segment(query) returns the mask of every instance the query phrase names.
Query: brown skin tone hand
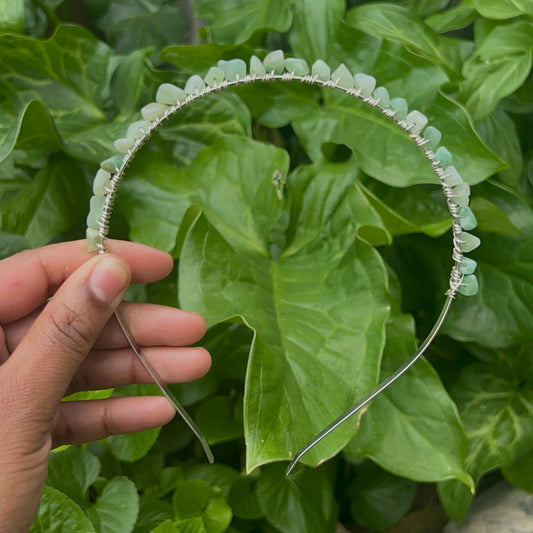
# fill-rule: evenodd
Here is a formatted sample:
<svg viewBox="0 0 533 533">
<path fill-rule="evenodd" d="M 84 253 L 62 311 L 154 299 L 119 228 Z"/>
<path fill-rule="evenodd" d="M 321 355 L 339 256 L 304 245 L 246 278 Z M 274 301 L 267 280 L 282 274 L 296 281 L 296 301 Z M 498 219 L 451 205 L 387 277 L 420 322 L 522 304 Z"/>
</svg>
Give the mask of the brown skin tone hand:
<svg viewBox="0 0 533 533">
<path fill-rule="evenodd" d="M 94 441 L 112 435 L 144 430 L 166 424 L 176 412 L 164 397 L 129 397 L 83 402 L 61 402 L 63 397 L 77 391 L 101 389 L 136 383 L 150 383 L 149 378 L 131 350 L 113 317 L 114 310 L 120 305 L 122 314 L 145 355 L 166 382 L 184 382 L 199 378 L 208 371 L 211 361 L 209 354 L 202 348 L 187 346 L 201 339 L 206 329 L 202 316 L 177 309 L 149 304 L 120 303 L 130 282 L 149 283 L 165 277 L 173 268 L 170 255 L 142 245 L 109 240 L 109 253 L 101 255 L 88 254 L 85 240 L 47 246 L 17 254 L 0 262 L 0 533 L 27 532 L 37 510 L 46 476 L 49 453 L 54 446 Z"/>
</svg>

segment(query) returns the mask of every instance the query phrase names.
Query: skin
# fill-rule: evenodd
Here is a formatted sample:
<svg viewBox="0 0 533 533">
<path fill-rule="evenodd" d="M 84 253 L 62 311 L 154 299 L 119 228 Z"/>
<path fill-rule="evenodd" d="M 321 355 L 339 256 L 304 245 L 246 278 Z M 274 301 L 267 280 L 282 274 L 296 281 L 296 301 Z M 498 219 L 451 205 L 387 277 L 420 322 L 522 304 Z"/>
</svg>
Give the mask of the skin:
<svg viewBox="0 0 533 533">
<path fill-rule="evenodd" d="M 162 306 L 120 302 L 130 282 L 149 283 L 165 277 L 172 270 L 172 258 L 167 254 L 136 243 L 109 241 L 109 253 L 101 255 L 86 252 L 86 240 L 52 245 L 19 253 L 0 262 L 0 533 L 18 533 L 28 530 L 37 511 L 47 472 L 48 457 L 52 448 L 65 444 L 75 444 L 98 440 L 110 435 L 139 431 L 163 425 L 173 418 L 175 411 L 164 397 L 128 397 L 82 402 L 61 402 L 63 397 L 75 392 L 151 382 L 132 352 L 112 315 L 118 306 L 139 345 L 165 382 L 186 382 L 199 378 L 208 371 L 212 360 L 204 348 L 187 346 L 198 341 L 205 332 L 205 322 L 200 315 Z"/>
</svg>

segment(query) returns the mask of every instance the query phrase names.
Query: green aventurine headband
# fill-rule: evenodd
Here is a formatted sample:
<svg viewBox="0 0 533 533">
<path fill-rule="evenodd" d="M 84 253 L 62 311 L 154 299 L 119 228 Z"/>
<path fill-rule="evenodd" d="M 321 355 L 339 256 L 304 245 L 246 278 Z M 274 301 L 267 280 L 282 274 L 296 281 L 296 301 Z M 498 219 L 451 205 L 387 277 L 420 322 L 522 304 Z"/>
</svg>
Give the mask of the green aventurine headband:
<svg viewBox="0 0 533 533">
<path fill-rule="evenodd" d="M 456 294 L 471 295 L 477 294 L 476 261 L 463 256 L 479 246 L 481 240 L 467 232 L 476 227 L 477 221 L 469 205 L 470 189 L 452 164 L 452 154 L 441 144 L 440 130 L 428 125 L 428 117 L 416 110 L 409 111 L 404 98 L 391 98 L 386 88 L 376 86 L 376 80 L 371 76 L 361 73 L 352 74 L 343 63 L 334 71 L 322 60 L 316 61 L 310 69 L 304 59 L 285 58 L 283 51 L 270 52 L 263 61 L 252 55 L 248 73 L 246 64 L 242 59 L 222 60 L 203 77 L 193 74 L 182 89 L 167 83 L 161 84 L 156 95 L 156 102 L 150 103 L 142 109 L 143 120 L 130 124 L 125 137 L 115 141 L 115 148 L 121 153 L 102 162 L 95 178 L 87 223 L 87 237 L 89 250 L 105 253 L 107 236 L 115 197 L 127 167 L 153 132 L 169 117 L 198 99 L 230 87 L 258 82 L 299 82 L 342 91 L 378 110 L 406 133 L 429 162 L 441 185 L 452 218 L 453 244 L 452 257 L 453 261 L 445 303 L 439 316 L 430 333 L 410 359 L 368 395 L 324 429 L 297 453 L 287 469 L 288 475 L 304 454 L 382 392 L 409 369 L 426 350 L 441 328 Z M 213 462 L 213 455 L 206 440 L 194 422 L 146 361 L 123 320 L 117 311 L 116 318 L 133 350 L 151 377 L 200 441 L 209 461 Z"/>
</svg>

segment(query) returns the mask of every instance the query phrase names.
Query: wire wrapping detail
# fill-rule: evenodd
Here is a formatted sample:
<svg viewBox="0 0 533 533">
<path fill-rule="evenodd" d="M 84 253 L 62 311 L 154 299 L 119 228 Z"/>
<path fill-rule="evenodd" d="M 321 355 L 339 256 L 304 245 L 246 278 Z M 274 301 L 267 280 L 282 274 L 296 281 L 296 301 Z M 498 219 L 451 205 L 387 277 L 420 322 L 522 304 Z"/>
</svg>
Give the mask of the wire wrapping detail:
<svg viewBox="0 0 533 533">
<path fill-rule="evenodd" d="M 151 135 L 168 118 L 195 101 L 223 90 L 243 84 L 278 82 L 296 82 L 342 91 L 377 110 L 403 130 L 428 161 L 441 186 L 452 220 L 452 255 L 453 265 L 451 269 L 445 303 L 433 328 L 412 357 L 364 398 L 329 425 L 301 449 L 290 464 L 287 473 L 291 471 L 304 454 L 367 404 L 408 370 L 422 355 L 438 333 L 458 292 L 474 295 L 477 290 L 477 279 L 463 264 L 464 252 L 475 248 L 479 243 L 478 239 L 464 231 L 463 226 L 471 228 L 473 215 L 468 207 L 469 188 L 451 164 L 452 156 L 443 146 L 436 148 L 424 134 L 428 118 L 417 110 L 407 113 L 406 102 L 402 99 L 393 99 L 386 106 L 378 96 L 384 96 L 389 99 L 387 90 L 382 87 L 374 90 L 375 80 L 369 76 L 357 73 L 351 80 L 344 64 L 335 71 L 340 77 L 330 78 L 331 69 L 320 60 L 315 63 L 311 72 L 297 74 L 290 70 L 279 73 L 279 69 L 266 71 L 267 62 L 265 57 L 263 75 L 252 71 L 244 76 L 227 68 L 227 78 L 209 85 L 213 78 L 205 83 L 196 75 L 190 94 L 171 104 L 150 104 L 165 110 L 150 120 L 147 129 L 140 128 L 141 135 L 134 140 L 125 153 L 120 165 L 115 168 L 105 195 L 102 211 L 97 220 L 96 226 L 88 229 L 97 232 L 95 247 L 101 254 L 106 252 L 105 241 L 109 232 L 111 216 L 118 189 L 126 171 L 138 151 L 149 139 Z M 154 380 L 165 395 L 165 389 L 154 370 L 147 366 L 126 327 L 117 316 L 130 345 Z M 202 443 L 208 457 L 212 458 L 207 443 L 197 428 L 188 422 L 190 427 Z M 186 422 L 191 420 L 181 407 L 174 405 Z M 279 61 L 280 51 L 270 53 Z M 183 90 L 173 86 L 176 91 L 185 94 Z M 469 225 L 462 222 L 462 218 L 468 219 Z M 303 60 L 292 59 L 299 62 L 307 67 Z M 222 62 L 221 68 L 232 62 Z M 357 80 L 367 85 L 357 86 Z M 287 61 L 284 68 L 290 68 Z M 242 64 L 241 60 L 232 61 Z"/>
</svg>

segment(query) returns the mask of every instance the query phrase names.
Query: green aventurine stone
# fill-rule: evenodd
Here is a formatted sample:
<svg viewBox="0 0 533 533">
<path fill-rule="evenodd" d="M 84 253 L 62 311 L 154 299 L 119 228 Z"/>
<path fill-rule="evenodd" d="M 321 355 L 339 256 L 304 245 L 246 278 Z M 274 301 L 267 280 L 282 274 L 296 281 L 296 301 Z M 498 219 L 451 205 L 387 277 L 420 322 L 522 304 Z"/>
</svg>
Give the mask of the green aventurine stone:
<svg viewBox="0 0 533 533">
<path fill-rule="evenodd" d="M 93 252 L 98 250 L 98 244 L 100 243 L 100 239 L 99 232 L 96 230 L 92 228 L 87 228 L 86 230 L 86 234 L 88 249 L 89 252 Z"/>
<path fill-rule="evenodd" d="M 427 126 L 423 132 L 423 137 L 429 141 L 429 147 L 433 150 L 435 150 L 441 142 L 442 136 L 441 132 L 436 128 L 432 126 Z"/>
<path fill-rule="evenodd" d="M 93 184 L 93 194 L 96 196 L 105 196 L 110 188 L 111 174 L 107 171 L 101 168 L 97 172 L 94 179 Z"/>
<path fill-rule="evenodd" d="M 161 104 L 170 105 L 174 105 L 180 101 L 182 101 L 186 98 L 186 94 L 184 90 L 172 84 L 168 83 L 162 83 L 159 87 L 156 94 L 156 102 Z"/>
<path fill-rule="evenodd" d="M 349 89 L 353 88 L 355 84 L 354 79 L 351 73 L 343 63 L 331 74 L 331 79 L 337 83 L 337 86 L 345 89 Z"/>
<path fill-rule="evenodd" d="M 221 84 L 225 79 L 225 73 L 221 68 L 217 67 L 211 67 L 205 77 L 204 80 L 207 85 L 212 87 Z"/>
<path fill-rule="evenodd" d="M 187 95 L 193 95 L 204 90 L 205 88 L 205 83 L 203 79 L 198 75 L 192 75 L 187 81 L 184 90 Z"/>
<path fill-rule="evenodd" d="M 275 74 L 282 74 L 285 68 L 285 59 L 284 54 L 282 50 L 276 50 L 271 52 L 266 55 L 263 61 L 267 73 L 271 73 L 273 70 Z"/>
<path fill-rule="evenodd" d="M 472 234 L 463 231 L 460 235 L 460 245 L 461 249 L 465 254 L 477 248 L 480 244 L 480 239 Z"/>
<path fill-rule="evenodd" d="M 105 160 L 100 163 L 100 167 L 106 171 L 112 174 L 116 172 L 122 166 L 123 160 L 123 156 L 115 155 Z"/>
<path fill-rule="evenodd" d="M 428 118 L 424 114 L 417 110 L 413 110 L 406 116 L 405 120 L 411 127 L 409 131 L 414 134 L 419 135 L 423 131 L 426 126 L 428 122 Z"/>
<path fill-rule="evenodd" d="M 117 139 L 114 143 L 114 146 L 117 150 L 118 151 L 122 153 L 127 153 L 133 145 L 135 141 L 134 139 L 128 138 L 119 138 L 121 139 Z"/>
<path fill-rule="evenodd" d="M 87 218 L 86 222 L 88 227 L 98 231 L 99 227 L 98 222 L 102 214 L 104 205 L 105 197 L 101 196 L 92 196 L 90 200 L 90 209 Z"/>
<path fill-rule="evenodd" d="M 478 293 L 478 283 L 476 275 L 465 275 L 457 291 L 466 296 L 472 296 Z"/>
<path fill-rule="evenodd" d="M 453 157 L 446 147 L 442 146 L 440 147 L 439 147 L 435 153 L 435 157 L 436 161 L 438 161 L 441 166 L 445 168 L 452 164 L 453 160 Z"/>
<path fill-rule="evenodd" d="M 329 81 L 331 78 L 331 70 L 328 64 L 319 58 L 312 66 L 311 72 L 312 76 L 316 76 L 319 79 L 323 81 Z"/>
<path fill-rule="evenodd" d="M 246 76 L 246 64 L 243 60 L 239 59 L 234 59 L 227 61 L 218 61 L 218 67 L 222 69 L 225 75 L 226 80 L 230 81 L 243 80 Z"/>
<path fill-rule="evenodd" d="M 151 122 L 157 119 L 162 116 L 169 107 L 166 105 L 154 102 L 144 106 L 141 110 L 142 115 L 144 120 Z"/>
<path fill-rule="evenodd" d="M 470 230 L 474 229 L 477 225 L 477 220 L 472 210 L 468 207 L 458 207 L 458 217 L 460 226 L 465 230 Z"/>
<path fill-rule="evenodd" d="M 388 108 L 390 105 L 390 97 L 388 91 L 385 87 L 379 87 L 374 90 L 373 97 L 378 100 L 379 100 L 379 104 L 381 107 Z"/>
<path fill-rule="evenodd" d="M 292 73 L 297 76 L 305 76 L 309 74 L 309 68 L 307 63 L 304 59 L 298 58 L 287 58 L 285 61 L 285 67 L 288 73 Z"/>
<path fill-rule="evenodd" d="M 150 122 L 143 120 L 141 121 L 137 121 L 133 123 L 128 127 L 126 135 L 127 138 L 135 140 L 140 138 L 149 130 L 150 126 Z"/>
<path fill-rule="evenodd" d="M 371 97 L 374 90 L 376 86 L 376 81 L 374 77 L 363 73 L 358 73 L 353 76 L 354 82 L 354 87 L 360 90 L 361 95 L 365 97 Z"/>
<path fill-rule="evenodd" d="M 401 121 L 405 119 L 408 113 L 408 106 L 406 100 L 402 98 L 392 98 L 390 104 L 390 108 L 395 112 L 395 116 L 397 120 Z"/>
<path fill-rule="evenodd" d="M 266 73 L 266 69 L 262 62 L 257 56 L 253 55 L 250 59 L 250 74 L 253 75 L 261 77 L 265 75 Z"/>
<path fill-rule="evenodd" d="M 468 207 L 469 203 L 470 190 L 470 186 L 465 182 L 453 187 L 453 198 L 456 204 L 461 207 Z"/>
<path fill-rule="evenodd" d="M 474 273 L 477 267 L 477 262 L 467 257 L 463 257 L 460 264 L 458 269 L 460 273 L 465 275 Z"/>
<path fill-rule="evenodd" d="M 454 166 L 452 164 L 446 168 L 445 174 L 443 178 L 444 183 L 449 186 L 453 187 L 464 182 L 462 178 Z"/>
</svg>

